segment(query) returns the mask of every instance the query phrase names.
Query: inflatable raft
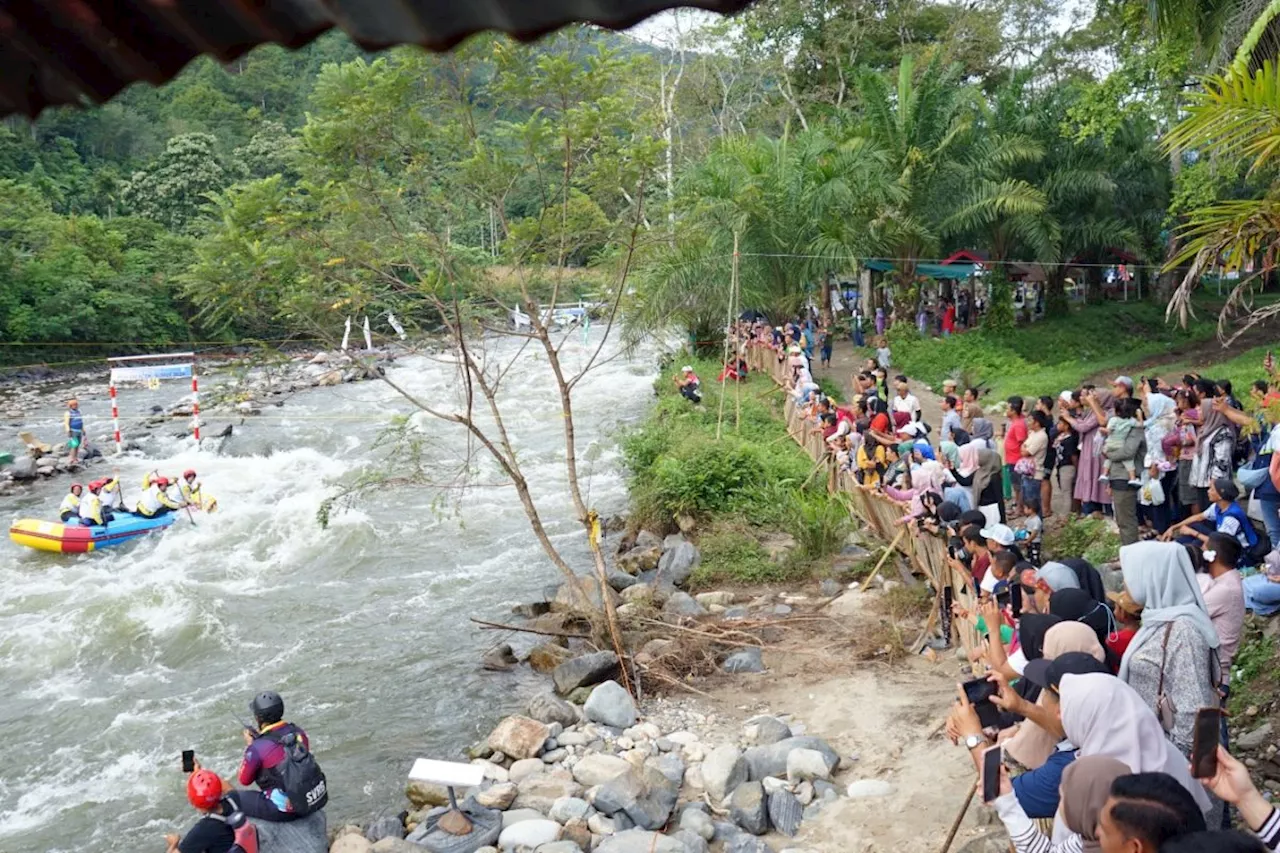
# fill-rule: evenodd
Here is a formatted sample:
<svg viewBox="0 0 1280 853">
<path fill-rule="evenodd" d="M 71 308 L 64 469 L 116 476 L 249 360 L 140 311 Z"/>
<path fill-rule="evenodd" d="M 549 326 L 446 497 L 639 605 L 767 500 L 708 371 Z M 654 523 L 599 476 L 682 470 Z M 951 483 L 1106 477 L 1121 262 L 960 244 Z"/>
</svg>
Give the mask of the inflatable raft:
<svg viewBox="0 0 1280 853">
<path fill-rule="evenodd" d="M 162 530 L 173 524 L 178 515 L 171 512 L 155 518 L 119 513 L 111 522 L 101 526 L 87 526 L 29 519 L 20 519 L 11 526 L 9 533 L 10 539 L 17 544 L 38 550 L 59 553 L 82 553 L 122 544 L 155 531 Z"/>
</svg>

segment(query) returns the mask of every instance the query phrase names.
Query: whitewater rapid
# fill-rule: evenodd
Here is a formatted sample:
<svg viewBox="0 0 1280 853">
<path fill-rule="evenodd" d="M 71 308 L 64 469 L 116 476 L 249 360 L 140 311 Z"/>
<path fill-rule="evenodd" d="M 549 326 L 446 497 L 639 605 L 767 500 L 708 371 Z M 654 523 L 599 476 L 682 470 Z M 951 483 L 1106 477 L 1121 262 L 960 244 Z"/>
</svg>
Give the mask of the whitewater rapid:
<svg viewBox="0 0 1280 853">
<path fill-rule="evenodd" d="M 174 473 L 193 466 L 220 509 L 128 546 L 87 555 L 49 555 L 0 543 L 0 848 L 8 853 L 157 848 L 164 833 L 185 831 L 195 817 L 185 800 L 179 754 L 191 747 L 205 766 L 233 776 L 243 744 L 236 724 L 253 692 L 270 687 L 284 694 L 288 717 L 306 728 L 331 783 L 330 820 L 362 820 L 400 810 L 406 771 L 416 756 L 457 758 L 459 747 L 480 738 L 500 716 L 520 708 L 541 682 L 526 671 L 486 673 L 477 664 L 485 648 L 507 638 L 477 629 L 467 617 L 504 618 L 512 604 L 537 598 L 558 575 L 537 546 L 513 489 L 486 485 L 463 492 L 423 486 L 386 487 L 336 510 L 324 531 L 315 516 L 324 498 L 382 464 L 375 443 L 395 418 L 413 409 L 383 382 L 369 382 L 306 391 L 246 422 L 218 453 L 171 435 L 154 459 L 126 456 L 114 463 L 132 499 L 146 470 Z M 516 360 L 501 393 L 509 429 L 553 540 L 584 570 L 590 561 L 566 491 L 560 409 L 545 360 L 528 350 Z M 658 355 L 651 350 L 607 361 L 580 384 L 574 396 L 581 476 L 592 506 L 606 516 L 624 509 L 627 492 L 614 436 L 648 408 Z M 457 372 L 446 362 L 415 356 L 395 362 L 389 377 L 423 400 L 447 409 L 457 404 Z M 415 415 L 409 423 L 429 471 L 452 475 L 466 443 L 456 427 Z M 28 494 L 0 499 L 0 518 L 53 517 L 68 478 L 40 483 Z M 172 402 L 180 392 L 165 388 L 123 396 L 122 410 Z M 81 399 L 93 435 L 108 413 L 104 373 L 101 394 Z M 576 335 L 565 345 L 564 362 L 572 370 L 590 355 Z M 492 482 L 497 470 L 490 460 L 474 457 L 473 480 Z M 49 410 L 41 433 L 51 436 L 58 412 Z"/>
</svg>

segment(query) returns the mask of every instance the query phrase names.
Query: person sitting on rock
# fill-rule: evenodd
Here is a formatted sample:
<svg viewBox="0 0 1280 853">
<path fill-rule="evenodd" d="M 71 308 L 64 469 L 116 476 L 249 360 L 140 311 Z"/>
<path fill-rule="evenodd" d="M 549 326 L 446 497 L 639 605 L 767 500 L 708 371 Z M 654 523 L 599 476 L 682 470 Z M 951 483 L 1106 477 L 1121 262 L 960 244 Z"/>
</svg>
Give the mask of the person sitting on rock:
<svg viewBox="0 0 1280 853">
<path fill-rule="evenodd" d="M 236 834 L 226 819 L 235 808 L 229 799 L 224 799 L 224 783 L 217 774 L 210 770 L 202 769 L 197 765 L 196 770 L 187 779 L 187 796 L 190 803 L 202 816 L 181 839 L 177 834 L 166 835 L 167 853 L 231 853 L 236 846 Z"/>
<path fill-rule="evenodd" d="M 64 498 L 59 508 L 59 512 L 60 520 L 65 523 L 79 518 L 79 513 L 83 489 L 83 485 L 77 482 L 71 484 L 69 492 Z"/>
<path fill-rule="evenodd" d="M 256 696 L 249 705 L 258 728 L 256 732 L 244 729 L 246 747 L 238 775 L 240 785 L 256 784 L 260 790 L 240 790 L 235 792 L 240 810 L 250 817 L 277 822 L 291 821 L 318 811 L 328 802 L 326 780 L 310 751 L 308 737 L 300 727 L 283 720 L 284 704 L 279 694 L 273 691 L 264 691 Z"/>
</svg>

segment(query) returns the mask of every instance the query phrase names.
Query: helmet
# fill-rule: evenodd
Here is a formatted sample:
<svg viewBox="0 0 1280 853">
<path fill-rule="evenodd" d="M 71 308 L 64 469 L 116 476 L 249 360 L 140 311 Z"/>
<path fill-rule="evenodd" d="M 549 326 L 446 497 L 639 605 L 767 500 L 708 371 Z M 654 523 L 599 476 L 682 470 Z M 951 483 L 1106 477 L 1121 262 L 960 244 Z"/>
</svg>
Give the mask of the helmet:
<svg viewBox="0 0 1280 853">
<path fill-rule="evenodd" d="M 284 713 L 284 704 L 280 694 L 269 690 L 260 693 L 250 702 L 249 706 L 258 724 L 272 724 L 282 720 Z"/>
<path fill-rule="evenodd" d="M 184 471 L 182 476 L 184 480 L 189 480 L 197 476 L 197 472 L 193 469 L 188 469 Z"/>
<path fill-rule="evenodd" d="M 70 492 L 75 493 L 78 488 L 82 494 L 84 488 L 83 484 L 77 482 L 73 482 L 70 486 Z"/>
<path fill-rule="evenodd" d="M 152 479 L 152 483 L 162 488 L 167 488 L 170 484 L 169 478 L 163 477 L 157 477 Z"/>
<path fill-rule="evenodd" d="M 206 811 L 214 809 L 222 798 L 222 782 L 215 772 L 205 769 L 200 769 L 190 775 L 187 782 L 187 796 L 191 805 L 198 809 Z"/>
<path fill-rule="evenodd" d="M 104 484 L 103 480 L 99 479 L 90 482 L 88 485 L 89 491 L 95 494 L 99 492 Z"/>
</svg>

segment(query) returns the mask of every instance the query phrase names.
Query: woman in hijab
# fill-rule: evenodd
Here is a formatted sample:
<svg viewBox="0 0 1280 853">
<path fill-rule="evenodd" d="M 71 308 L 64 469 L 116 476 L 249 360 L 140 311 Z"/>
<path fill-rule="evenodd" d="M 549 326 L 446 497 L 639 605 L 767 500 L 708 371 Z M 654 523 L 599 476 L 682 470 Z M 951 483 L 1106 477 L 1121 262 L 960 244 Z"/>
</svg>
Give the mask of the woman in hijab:
<svg viewBox="0 0 1280 853">
<path fill-rule="evenodd" d="M 1049 613 L 1062 619 L 1067 623 L 1080 625 L 1092 631 L 1096 640 L 1104 651 L 1104 656 L 1098 659 L 1107 663 L 1113 673 L 1118 670 L 1120 660 L 1107 645 L 1108 641 L 1114 637 L 1116 629 L 1113 613 L 1109 604 L 1097 601 L 1083 589 L 1067 588 L 1052 594 L 1049 603 Z"/>
<path fill-rule="evenodd" d="M 989 635 L 988 652 L 988 661 L 992 669 L 1000 673 L 1010 681 L 1021 678 L 1027 662 L 1044 657 L 1044 645 L 1047 632 L 1062 620 L 1058 617 L 1047 614 L 1024 613 L 1018 621 L 1017 632 L 1018 646 L 1013 650 L 1007 652 L 997 632 Z M 1029 693 L 1019 690 L 1020 695 L 1029 702 L 1035 702 L 1039 692 L 1031 685 L 1026 685 L 1033 688 Z M 984 609 L 984 620 L 990 614 Z M 1023 680 L 1019 680 L 1019 688 L 1023 687 Z"/>
<path fill-rule="evenodd" d="M 1160 719 L 1171 740 L 1184 755 L 1189 755 L 1193 744 L 1195 716 L 1199 708 L 1219 706 L 1220 669 L 1217 652 L 1219 638 L 1209 616 L 1186 549 L 1179 544 L 1150 541 L 1123 546 L 1119 552 L 1125 588 L 1135 603 L 1143 606 L 1142 624 L 1122 658 L 1119 675 Z"/>
<path fill-rule="evenodd" d="M 983 416 L 977 416 L 973 419 L 972 428 L 970 434 L 972 440 L 981 442 L 988 449 L 994 450 L 994 428 L 991 422 Z"/>
<path fill-rule="evenodd" d="M 1213 826 L 1213 802 L 1203 786 L 1190 776 L 1187 758 L 1164 735 L 1161 723 L 1144 698 L 1128 684 L 1112 676 L 1103 674 L 1064 675 L 1059 686 L 1061 724 L 1067 738 L 1078 747 L 1080 758 L 1098 755 L 1111 757 L 1123 763 L 1134 773 L 1163 772 L 1175 778 L 1193 796 L 1207 816 L 1206 822 Z"/>
<path fill-rule="evenodd" d="M 1079 583 L 1079 588 L 1084 590 L 1096 601 L 1105 602 L 1107 599 L 1105 586 L 1099 573 L 1088 561 L 1081 558 L 1063 558 L 1057 562 L 1068 567 L 1076 576 Z"/>
<path fill-rule="evenodd" d="M 1203 421 L 1199 429 L 1196 451 L 1191 468 L 1191 484 L 1200 492 L 1199 506 L 1208 506 L 1207 489 L 1214 480 L 1220 478 L 1231 478 L 1235 475 L 1232 460 L 1237 434 L 1237 428 L 1224 412 L 1228 407 L 1225 397 L 1210 383 L 1206 388 L 1207 392 L 1204 396 L 1201 409 Z"/>
<path fill-rule="evenodd" d="M 999 455 L 979 440 L 975 440 L 960 449 L 962 462 L 959 472 L 962 476 L 972 476 L 972 486 L 973 504 L 986 516 L 988 524 L 1005 523 L 1006 519 L 1002 480 L 1003 462 Z"/>
<path fill-rule="evenodd" d="M 1003 741 L 1006 755 L 1028 770 L 1034 770 L 1042 766 L 1053 754 L 1063 739 L 1058 734 L 1047 731 L 1030 718 L 1020 723 L 1012 736 Z M 1088 654 L 1101 663 L 1105 661 L 1104 649 L 1089 626 L 1072 621 L 1064 621 L 1052 625 L 1044 635 L 1043 656 L 1047 661 L 1072 652 Z"/>
<path fill-rule="evenodd" d="M 911 473 L 912 487 L 908 489 L 899 489 L 887 484 L 883 492 L 890 498 L 897 501 L 910 501 L 909 512 L 896 523 L 903 523 L 922 516 L 927 512 L 923 500 L 926 494 L 934 494 L 941 503 L 941 495 L 947 475 L 946 471 L 939 462 L 931 460 L 924 462 Z"/>
<path fill-rule="evenodd" d="M 1101 517 L 1104 505 L 1112 503 L 1105 482 L 1098 480 L 1105 467 L 1102 456 L 1103 436 L 1098 432 L 1100 424 L 1095 413 L 1083 403 L 1080 392 L 1073 392 L 1070 403 L 1065 406 L 1068 423 L 1078 436 L 1079 456 L 1073 497 L 1081 502 L 1081 512 Z M 1110 395 L 1100 395 L 1097 400 L 1104 411 Z"/>
<path fill-rule="evenodd" d="M 1159 533 L 1164 533 L 1174 517 L 1172 504 L 1176 498 L 1177 472 L 1177 459 L 1168 459 L 1164 447 L 1165 438 L 1176 429 L 1176 404 L 1171 397 L 1151 390 L 1149 385 L 1144 383 L 1146 417 L 1144 424 L 1147 451 L 1144 463 L 1149 475 L 1154 479 L 1159 480 L 1165 497 L 1163 503 L 1152 505 L 1143 504 L 1139 508 L 1140 519 L 1146 522 Z"/>
</svg>

